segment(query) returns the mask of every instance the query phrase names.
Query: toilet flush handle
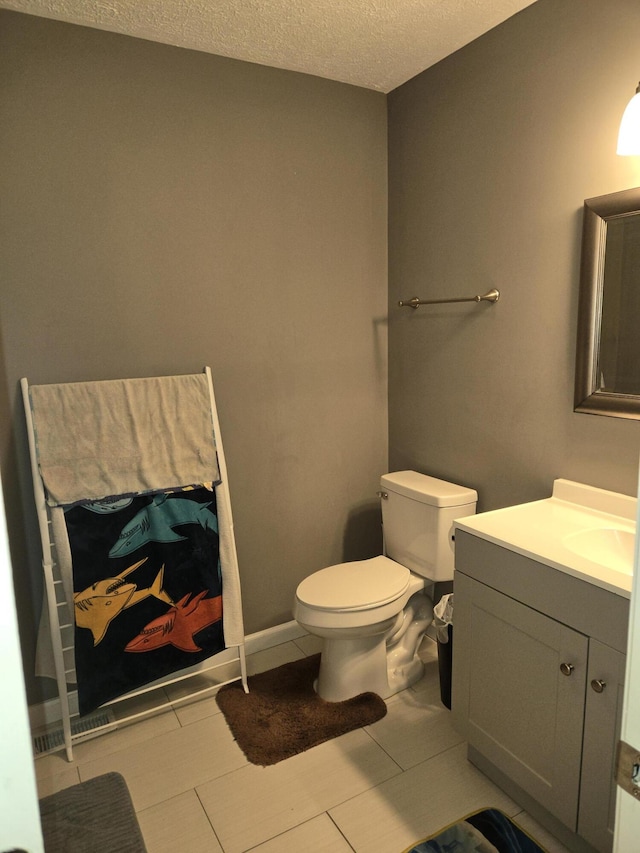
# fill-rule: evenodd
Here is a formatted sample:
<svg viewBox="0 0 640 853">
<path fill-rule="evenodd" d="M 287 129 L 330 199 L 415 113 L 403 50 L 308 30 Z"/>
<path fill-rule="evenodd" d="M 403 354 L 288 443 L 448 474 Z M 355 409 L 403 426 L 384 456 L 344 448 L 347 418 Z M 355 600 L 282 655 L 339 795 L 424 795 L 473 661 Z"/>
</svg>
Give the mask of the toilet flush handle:
<svg viewBox="0 0 640 853">
<path fill-rule="evenodd" d="M 384 500 L 387 500 L 388 498 L 388 493 L 383 491 L 377 491 L 377 493 L 376 493 L 378 497 Z"/>
</svg>

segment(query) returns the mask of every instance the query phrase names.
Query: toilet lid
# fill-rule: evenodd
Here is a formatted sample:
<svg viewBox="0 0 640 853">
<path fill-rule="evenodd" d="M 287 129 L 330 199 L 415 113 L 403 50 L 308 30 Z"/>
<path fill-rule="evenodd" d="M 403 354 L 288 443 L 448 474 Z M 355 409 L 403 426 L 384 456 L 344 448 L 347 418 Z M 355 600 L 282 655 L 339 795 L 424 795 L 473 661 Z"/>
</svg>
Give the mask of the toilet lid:
<svg viewBox="0 0 640 853">
<path fill-rule="evenodd" d="M 322 610 L 361 610 L 373 608 L 395 600 L 401 596 L 409 587 L 410 573 L 408 569 L 384 556 L 379 556 L 371 559 L 339 564 L 319 570 L 302 581 L 298 587 L 296 595 L 300 602 L 310 607 Z"/>
</svg>

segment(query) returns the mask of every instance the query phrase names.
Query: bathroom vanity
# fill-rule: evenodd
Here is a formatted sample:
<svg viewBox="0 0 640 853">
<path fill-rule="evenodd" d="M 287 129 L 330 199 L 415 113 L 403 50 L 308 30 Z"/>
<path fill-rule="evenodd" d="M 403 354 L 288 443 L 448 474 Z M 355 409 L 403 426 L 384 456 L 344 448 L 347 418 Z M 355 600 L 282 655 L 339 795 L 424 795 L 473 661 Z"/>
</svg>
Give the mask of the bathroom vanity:
<svg viewBox="0 0 640 853">
<path fill-rule="evenodd" d="M 468 758 L 573 850 L 607 853 L 612 849 L 615 806 L 614 762 L 620 730 L 635 531 L 636 499 L 562 480 L 555 480 L 552 498 L 458 520 L 455 525 L 454 644 L 452 710 L 454 724 L 468 741 Z"/>
</svg>

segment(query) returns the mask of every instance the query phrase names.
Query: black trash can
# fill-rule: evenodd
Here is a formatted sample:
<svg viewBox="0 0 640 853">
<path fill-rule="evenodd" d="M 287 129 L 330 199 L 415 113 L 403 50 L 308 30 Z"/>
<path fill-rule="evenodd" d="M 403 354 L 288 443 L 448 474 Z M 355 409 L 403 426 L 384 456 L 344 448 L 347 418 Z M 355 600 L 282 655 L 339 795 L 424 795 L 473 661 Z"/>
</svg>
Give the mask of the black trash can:
<svg viewBox="0 0 640 853">
<path fill-rule="evenodd" d="M 446 627 L 448 638 L 447 642 L 442 642 L 439 638 L 437 641 L 438 661 L 440 686 L 440 694 L 442 703 L 451 711 L 452 666 L 453 630 L 453 625 L 449 624 Z"/>
<path fill-rule="evenodd" d="M 434 622 L 436 626 L 438 659 L 441 701 L 450 711 L 451 707 L 452 668 L 453 633 L 453 592 L 443 596 L 434 608 Z"/>
</svg>

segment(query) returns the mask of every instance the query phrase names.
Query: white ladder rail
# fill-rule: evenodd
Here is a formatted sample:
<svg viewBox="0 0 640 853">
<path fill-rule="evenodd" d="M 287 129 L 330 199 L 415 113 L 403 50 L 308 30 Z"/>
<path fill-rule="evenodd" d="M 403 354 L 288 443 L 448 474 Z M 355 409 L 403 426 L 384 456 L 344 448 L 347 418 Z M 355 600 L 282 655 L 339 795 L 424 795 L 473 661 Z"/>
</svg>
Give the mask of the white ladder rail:
<svg viewBox="0 0 640 853">
<path fill-rule="evenodd" d="M 70 713 L 59 619 L 53 572 L 52 544 L 49 528 L 49 518 L 44 489 L 38 470 L 34 425 L 31 412 L 27 380 L 23 377 L 21 384 L 26 419 L 34 496 L 43 554 L 42 561 L 48 612 L 50 623 L 55 672 L 59 696 L 65 747 L 68 760 L 72 762 L 71 730 Z"/>
</svg>

